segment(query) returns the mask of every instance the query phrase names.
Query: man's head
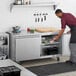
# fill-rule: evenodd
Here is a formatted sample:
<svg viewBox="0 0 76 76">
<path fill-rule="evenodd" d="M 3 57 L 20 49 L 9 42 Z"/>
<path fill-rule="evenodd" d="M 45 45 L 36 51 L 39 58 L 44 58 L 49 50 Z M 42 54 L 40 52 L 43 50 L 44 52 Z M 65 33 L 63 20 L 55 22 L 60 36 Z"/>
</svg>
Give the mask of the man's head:
<svg viewBox="0 0 76 76">
<path fill-rule="evenodd" d="M 56 16 L 60 18 L 62 18 L 63 13 L 61 9 L 57 9 L 55 12 Z"/>
</svg>

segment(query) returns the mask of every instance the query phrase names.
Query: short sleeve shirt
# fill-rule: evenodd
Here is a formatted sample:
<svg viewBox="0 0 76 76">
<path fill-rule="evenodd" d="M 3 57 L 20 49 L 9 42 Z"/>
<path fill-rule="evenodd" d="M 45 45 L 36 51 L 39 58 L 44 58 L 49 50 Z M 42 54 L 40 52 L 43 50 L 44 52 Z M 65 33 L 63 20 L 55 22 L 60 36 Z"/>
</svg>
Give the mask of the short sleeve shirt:
<svg viewBox="0 0 76 76">
<path fill-rule="evenodd" d="M 66 25 L 71 26 L 76 26 L 76 17 L 69 13 L 63 13 L 63 15 L 61 19 L 61 28 L 64 29 L 66 28 Z"/>
</svg>

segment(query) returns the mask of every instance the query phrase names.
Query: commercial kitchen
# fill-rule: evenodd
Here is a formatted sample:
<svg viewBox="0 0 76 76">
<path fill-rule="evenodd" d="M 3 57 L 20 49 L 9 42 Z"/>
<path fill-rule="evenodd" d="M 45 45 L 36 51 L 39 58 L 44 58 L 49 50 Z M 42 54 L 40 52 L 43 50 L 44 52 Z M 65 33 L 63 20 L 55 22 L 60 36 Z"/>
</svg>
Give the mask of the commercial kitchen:
<svg viewBox="0 0 76 76">
<path fill-rule="evenodd" d="M 75 33 L 76 33 L 75 29 L 76 21 L 76 9 L 75 11 L 76 1 L 74 0 L 71 1 L 67 0 L 0 0 L 0 76 L 76 76 L 76 58 L 75 60 L 76 54 L 76 43 L 76 38 Z M 72 29 L 71 30 L 71 31 L 68 30 Z"/>
</svg>

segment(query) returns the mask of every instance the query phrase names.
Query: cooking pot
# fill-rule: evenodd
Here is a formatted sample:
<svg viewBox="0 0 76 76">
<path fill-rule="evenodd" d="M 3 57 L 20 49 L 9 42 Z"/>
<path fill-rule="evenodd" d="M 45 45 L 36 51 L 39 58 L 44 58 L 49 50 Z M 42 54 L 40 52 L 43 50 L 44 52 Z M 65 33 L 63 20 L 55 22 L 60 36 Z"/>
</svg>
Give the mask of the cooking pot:
<svg viewBox="0 0 76 76">
<path fill-rule="evenodd" d="M 13 29 L 13 31 L 11 32 L 16 33 L 20 33 L 21 31 L 20 32 L 20 27 L 18 26 L 14 27 L 12 27 Z"/>
</svg>

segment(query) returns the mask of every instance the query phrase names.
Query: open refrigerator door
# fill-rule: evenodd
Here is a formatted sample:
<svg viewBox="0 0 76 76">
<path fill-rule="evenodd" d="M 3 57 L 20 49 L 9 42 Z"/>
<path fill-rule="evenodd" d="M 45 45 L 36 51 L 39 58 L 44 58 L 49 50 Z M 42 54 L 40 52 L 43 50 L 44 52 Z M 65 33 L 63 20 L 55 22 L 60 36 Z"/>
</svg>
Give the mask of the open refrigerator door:
<svg viewBox="0 0 76 76">
<path fill-rule="evenodd" d="M 0 60 L 3 60 L 9 57 L 9 41 L 8 43 L 9 39 L 9 36 L 8 35 L 4 33 L 0 33 Z"/>
</svg>

